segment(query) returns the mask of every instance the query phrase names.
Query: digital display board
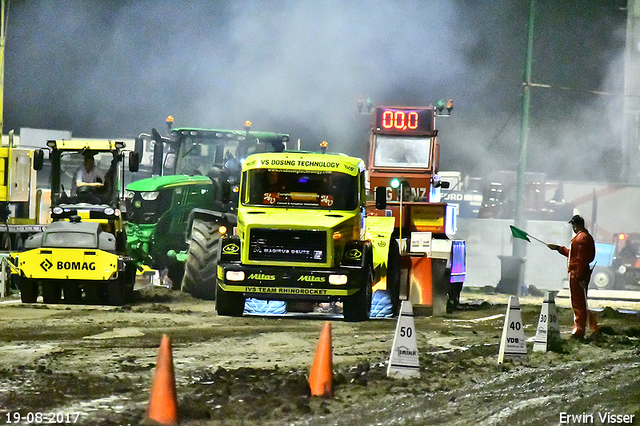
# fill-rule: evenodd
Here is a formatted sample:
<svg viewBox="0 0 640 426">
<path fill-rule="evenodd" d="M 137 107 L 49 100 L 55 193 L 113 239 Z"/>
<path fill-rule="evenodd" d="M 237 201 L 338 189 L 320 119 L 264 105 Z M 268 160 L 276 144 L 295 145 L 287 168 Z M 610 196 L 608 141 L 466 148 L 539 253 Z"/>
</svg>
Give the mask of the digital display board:
<svg viewBox="0 0 640 426">
<path fill-rule="evenodd" d="M 430 107 L 425 108 L 383 107 L 377 107 L 375 113 L 375 129 L 377 133 L 400 134 L 412 135 L 417 134 L 423 135 L 434 131 L 434 109 Z"/>
</svg>

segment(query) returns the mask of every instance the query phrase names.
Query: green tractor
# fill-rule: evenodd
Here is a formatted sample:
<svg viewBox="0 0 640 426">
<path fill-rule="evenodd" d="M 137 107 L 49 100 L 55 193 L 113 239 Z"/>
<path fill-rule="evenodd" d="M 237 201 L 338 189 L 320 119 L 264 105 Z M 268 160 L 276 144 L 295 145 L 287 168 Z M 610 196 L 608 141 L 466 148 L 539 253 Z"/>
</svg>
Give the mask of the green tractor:
<svg viewBox="0 0 640 426">
<path fill-rule="evenodd" d="M 171 281 L 173 290 L 180 288 L 184 272 L 184 264 L 176 260 L 176 253 L 186 251 L 188 246 L 185 240 L 185 231 L 191 209 L 213 205 L 215 201 L 214 183 L 206 176 L 169 175 L 168 176 L 159 176 L 132 182 L 126 187 L 125 196 L 127 203 L 127 221 L 126 228 L 128 253 L 140 263 L 157 270 L 167 269 L 167 276 Z"/>
<path fill-rule="evenodd" d="M 282 133 L 250 131 L 251 122 L 246 122 L 244 130 L 231 130 L 188 128 L 171 128 L 172 120 L 167 119 L 170 136 L 164 137 L 154 128 L 150 134 L 141 134 L 136 140 L 136 151 L 142 157 L 145 150 L 153 150 L 152 177 L 131 183 L 126 187 L 127 235 L 128 253 L 140 264 L 144 264 L 158 270 L 166 269 L 173 288 L 187 292 L 198 298 L 215 299 L 215 287 L 207 284 L 216 272 L 218 243 L 220 236 L 218 228 L 222 222 L 231 227 L 235 226 L 241 168 L 242 160 L 252 153 L 283 152 L 290 135 Z"/>
</svg>

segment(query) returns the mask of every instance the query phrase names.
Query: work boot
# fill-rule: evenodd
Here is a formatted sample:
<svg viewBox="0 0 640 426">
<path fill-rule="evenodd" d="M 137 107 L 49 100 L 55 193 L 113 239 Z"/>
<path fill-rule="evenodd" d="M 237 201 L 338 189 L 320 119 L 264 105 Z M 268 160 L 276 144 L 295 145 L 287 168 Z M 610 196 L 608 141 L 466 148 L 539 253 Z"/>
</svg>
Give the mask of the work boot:
<svg viewBox="0 0 640 426">
<path fill-rule="evenodd" d="M 577 328 L 578 327 L 574 327 L 571 333 L 571 337 L 575 339 L 583 339 L 585 335 L 585 331 Z"/>
</svg>

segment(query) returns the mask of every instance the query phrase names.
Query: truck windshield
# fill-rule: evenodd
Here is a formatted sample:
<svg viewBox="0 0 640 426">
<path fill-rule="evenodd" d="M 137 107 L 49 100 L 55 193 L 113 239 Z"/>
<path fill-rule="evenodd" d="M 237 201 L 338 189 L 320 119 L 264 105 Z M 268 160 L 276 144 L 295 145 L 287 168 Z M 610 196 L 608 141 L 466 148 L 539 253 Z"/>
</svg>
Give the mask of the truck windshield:
<svg viewBox="0 0 640 426">
<path fill-rule="evenodd" d="M 432 138 L 428 137 L 404 137 L 381 135 L 377 135 L 375 145 L 374 165 L 380 167 L 430 168 L 431 164 L 430 158 Z"/>
<path fill-rule="evenodd" d="M 338 172 L 328 173 L 311 173 L 307 172 L 264 169 L 255 169 L 244 172 L 242 201 L 244 205 L 279 206 L 307 208 L 317 208 L 331 210 L 355 210 L 358 206 L 358 177 Z"/>
</svg>

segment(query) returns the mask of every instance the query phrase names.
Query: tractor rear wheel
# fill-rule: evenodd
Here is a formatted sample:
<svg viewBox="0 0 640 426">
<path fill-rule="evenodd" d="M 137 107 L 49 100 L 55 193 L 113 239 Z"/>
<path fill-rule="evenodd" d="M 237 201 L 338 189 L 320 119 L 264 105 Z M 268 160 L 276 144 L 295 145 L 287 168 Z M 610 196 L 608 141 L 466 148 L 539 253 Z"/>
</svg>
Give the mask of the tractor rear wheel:
<svg viewBox="0 0 640 426">
<path fill-rule="evenodd" d="M 216 296 L 216 279 L 220 234 L 218 231 L 219 224 L 199 219 L 194 219 L 191 232 L 191 237 L 185 265 L 181 288 L 182 292 L 187 292 L 198 299 L 214 300 Z"/>
</svg>

